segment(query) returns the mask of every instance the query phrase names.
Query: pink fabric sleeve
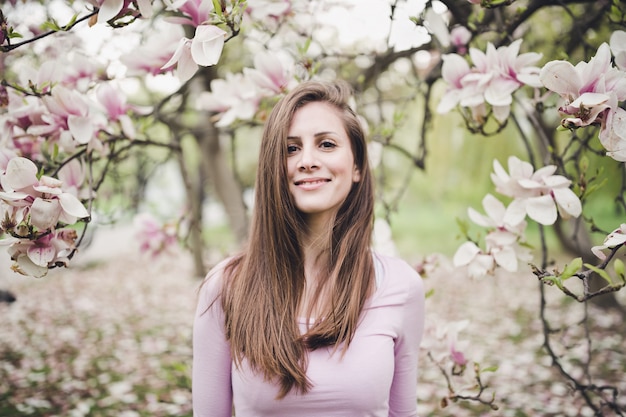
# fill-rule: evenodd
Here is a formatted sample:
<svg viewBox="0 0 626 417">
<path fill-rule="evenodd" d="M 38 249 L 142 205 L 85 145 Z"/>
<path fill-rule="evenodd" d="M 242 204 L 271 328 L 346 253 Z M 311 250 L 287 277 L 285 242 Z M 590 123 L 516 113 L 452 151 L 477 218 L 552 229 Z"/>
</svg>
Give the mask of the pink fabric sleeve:
<svg viewBox="0 0 626 417">
<path fill-rule="evenodd" d="M 193 417 L 232 417 L 231 357 L 229 344 L 225 337 L 224 326 L 224 317 L 220 295 L 223 280 L 222 269 L 218 265 L 207 277 L 199 292 L 199 296 L 193 328 L 193 354 L 192 385 Z"/>
<path fill-rule="evenodd" d="M 406 294 L 407 298 L 400 328 L 401 332 L 395 342 L 395 367 L 389 402 L 389 417 L 417 417 L 417 405 L 416 400 L 417 394 L 418 364 L 419 346 L 421 342 L 424 327 L 425 297 L 422 279 L 416 271 L 407 264 L 403 263 L 403 267 L 392 273 L 406 274 Z"/>
</svg>

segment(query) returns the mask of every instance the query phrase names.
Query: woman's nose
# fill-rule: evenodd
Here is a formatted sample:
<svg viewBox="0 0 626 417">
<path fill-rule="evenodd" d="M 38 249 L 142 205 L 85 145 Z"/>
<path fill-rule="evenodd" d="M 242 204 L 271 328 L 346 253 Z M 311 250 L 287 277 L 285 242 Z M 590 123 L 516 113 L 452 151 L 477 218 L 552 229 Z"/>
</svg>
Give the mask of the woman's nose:
<svg viewBox="0 0 626 417">
<path fill-rule="evenodd" d="M 314 147 L 310 146 L 303 146 L 300 154 L 300 158 L 298 162 L 298 169 L 303 170 L 308 170 L 319 167 L 319 165 Z"/>
</svg>

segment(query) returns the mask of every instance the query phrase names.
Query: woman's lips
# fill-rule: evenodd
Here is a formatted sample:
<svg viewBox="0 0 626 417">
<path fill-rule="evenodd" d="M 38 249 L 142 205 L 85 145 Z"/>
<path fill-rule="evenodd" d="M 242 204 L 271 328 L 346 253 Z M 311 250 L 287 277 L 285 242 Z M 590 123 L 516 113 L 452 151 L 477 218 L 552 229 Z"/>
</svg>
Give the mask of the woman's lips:
<svg viewBox="0 0 626 417">
<path fill-rule="evenodd" d="M 295 181 L 294 184 L 300 188 L 307 190 L 315 189 L 320 187 L 331 180 L 324 178 L 306 178 L 308 179 L 303 179 Z"/>
</svg>

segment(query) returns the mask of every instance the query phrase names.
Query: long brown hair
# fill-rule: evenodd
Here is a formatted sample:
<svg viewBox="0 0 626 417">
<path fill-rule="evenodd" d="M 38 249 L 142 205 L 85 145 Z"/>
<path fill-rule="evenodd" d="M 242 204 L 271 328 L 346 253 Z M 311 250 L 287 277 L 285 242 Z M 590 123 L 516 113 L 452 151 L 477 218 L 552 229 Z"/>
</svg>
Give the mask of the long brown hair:
<svg viewBox="0 0 626 417">
<path fill-rule="evenodd" d="M 278 398 L 282 398 L 294 388 L 304 394 L 312 387 L 306 376 L 306 351 L 328 346 L 346 349 L 353 337 L 364 305 L 374 286 L 374 267 L 370 248 L 372 231 L 374 198 L 372 175 L 369 168 L 364 131 L 356 115 L 347 103 L 352 94 L 349 86 L 342 82 L 307 81 L 294 88 L 275 105 L 265 125 L 263 133 L 255 186 L 255 202 L 249 239 L 246 250 L 231 261 L 225 271 L 226 277 L 222 301 L 225 314 L 225 327 L 235 365 L 240 366 L 244 358 L 254 370 L 261 373 L 266 380 L 280 383 Z M 298 310 L 305 288 L 304 258 L 300 243 L 306 226 L 289 191 L 287 172 L 287 135 L 295 112 L 305 104 L 317 101 L 328 103 L 335 107 L 341 116 L 350 141 L 356 166 L 360 173 L 360 181 L 355 182 L 329 228 L 327 262 L 314 295 L 313 304 L 319 300 L 319 317 L 302 336 L 298 326 Z M 323 287 L 326 297 L 319 298 Z"/>
</svg>

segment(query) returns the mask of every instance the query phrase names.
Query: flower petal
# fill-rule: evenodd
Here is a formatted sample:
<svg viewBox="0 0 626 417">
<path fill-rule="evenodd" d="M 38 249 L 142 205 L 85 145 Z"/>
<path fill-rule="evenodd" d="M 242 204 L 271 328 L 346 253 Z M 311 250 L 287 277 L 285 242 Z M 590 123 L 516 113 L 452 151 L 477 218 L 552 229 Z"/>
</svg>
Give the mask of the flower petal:
<svg viewBox="0 0 626 417">
<path fill-rule="evenodd" d="M 566 61 L 550 61 L 540 70 L 540 79 L 544 86 L 550 90 L 555 92 L 562 96 L 567 97 L 568 100 L 578 96 L 580 87 L 582 83 L 580 76 L 573 65 Z"/>
<path fill-rule="evenodd" d="M 507 225 L 511 227 L 515 227 L 521 224 L 524 220 L 526 216 L 526 199 L 514 199 L 509 205 L 506 210 L 503 220 L 505 225 Z"/>
<path fill-rule="evenodd" d="M 191 55 L 196 64 L 203 66 L 211 66 L 216 64 L 219 60 L 223 49 L 226 32 L 214 25 L 201 25 L 196 28 L 195 36 L 191 43 Z"/>
<path fill-rule="evenodd" d="M 53 245 L 40 245 L 36 244 L 28 248 L 27 253 L 28 258 L 36 265 L 42 267 L 47 267 L 49 263 L 53 261 L 56 255 L 56 251 Z"/>
<path fill-rule="evenodd" d="M 494 266 L 495 266 L 493 256 L 489 255 L 480 254 L 476 256 L 476 258 L 468 267 L 468 273 L 471 278 L 480 278 L 488 274 L 493 272 Z"/>
<path fill-rule="evenodd" d="M 571 189 L 567 188 L 558 188 L 552 190 L 553 195 L 555 200 L 557 204 L 562 217 L 566 218 L 570 217 L 579 217 L 582 212 L 582 206 L 579 198 Z"/>
<path fill-rule="evenodd" d="M 27 254 L 20 254 L 17 258 L 16 264 L 13 265 L 12 269 L 21 274 L 34 277 L 36 278 L 40 278 L 46 275 L 48 271 L 47 265 L 45 266 L 41 266 L 37 265 L 29 258 Z"/>
<path fill-rule="evenodd" d="M 501 267 L 510 272 L 516 272 L 518 269 L 518 264 L 517 257 L 515 251 L 512 247 L 508 246 L 509 247 L 504 247 L 499 250 L 493 252 L 493 257 L 496 263 Z"/>
<path fill-rule="evenodd" d="M 30 223 L 41 231 L 52 229 L 57 224 L 61 210 L 61 206 L 58 199 L 48 199 L 36 198 L 33 203 L 30 209 Z"/>
<path fill-rule="evenodd" d="M 118 15 L 123 6 L 124 0 L 104 0 L 99 9 L 97 23 L 104 23 Z"/>
<path fill-rule="evenodd" d="M 21 157 L 17 157 L 11 159 L 8 163 L 2 184 L 4 188 L 6 183 L 12 190 L 19 190 L 31 186 L 37 182 L 37 174 L 38 170 L 36 165 L 29 159 Z"/>
<path fill-rule="evenodd" d="M 480 249 L 473 242 L 469 242 L 469 241 L 462 244 L 457 250 L 453 258 L 453 263 L 456 267 L 467 265 L 475 258 L 478 253 L 480 253 Z"/>
<path fill-rule="evenodd" d="M 90 216 L 87 210 L 79 200 L 73 195 L 69 193 L 62 193 L 58 198 L 60 205 L 65 213 L 78 218 L 86 218 Z"/>
<path fill-rule="evenodd" d="M 527 199 L 526 208 L 527 213 L 530 218 L 543 225 L 553 225 L 557 218 L 557 210 L 556 205 L 553 199 L 550 195 L 543 195 L 545 196 L 534 197 Z"/>
<path fill-rule="evenodd" d="M 457 54 L 446 54 L 442 56 L 443 63 L 442 66 L 442 78 L 447 82 L 457 88 L 461 87 L 461 79 L 471 71 L 468 62 L 464 58 Z"/>
<path fill-rule="evenodd" d="M 94 128 L 90 117 L 86 117 L 70 115 L 68 117 L 68 126 L 69 130 L 72 134 L 73 138 L 80 144 L 86 144 L 90 142 L 94 135 Z"/>
</svg>

